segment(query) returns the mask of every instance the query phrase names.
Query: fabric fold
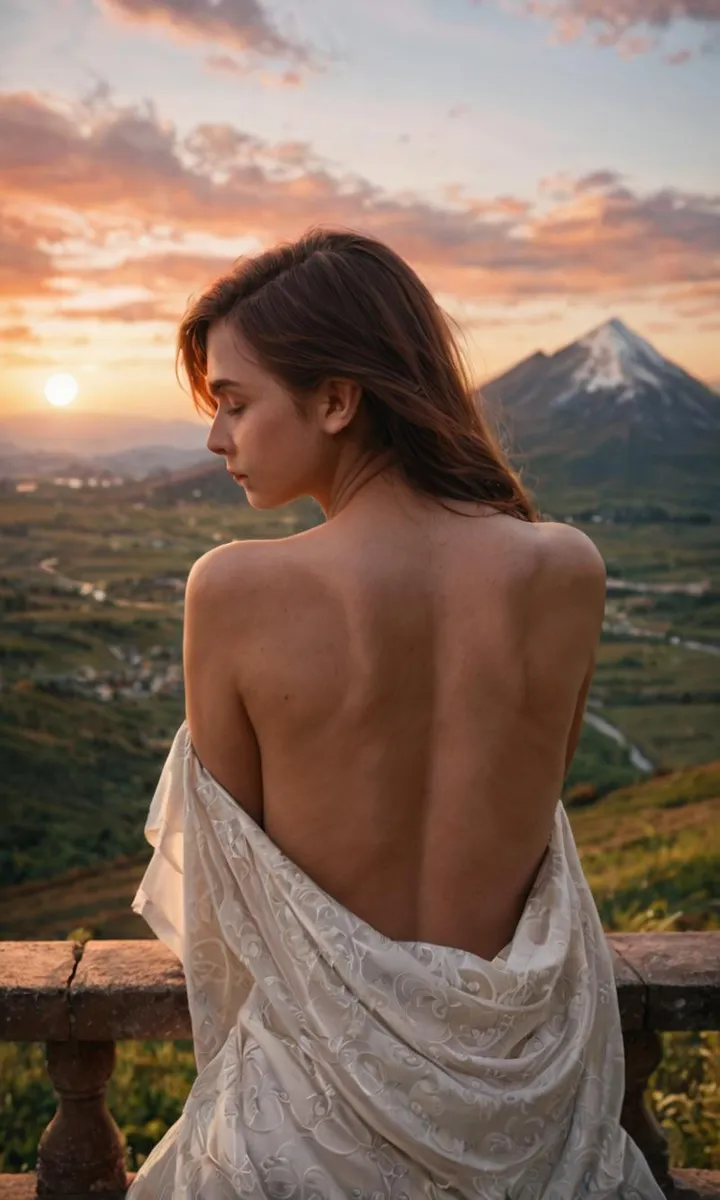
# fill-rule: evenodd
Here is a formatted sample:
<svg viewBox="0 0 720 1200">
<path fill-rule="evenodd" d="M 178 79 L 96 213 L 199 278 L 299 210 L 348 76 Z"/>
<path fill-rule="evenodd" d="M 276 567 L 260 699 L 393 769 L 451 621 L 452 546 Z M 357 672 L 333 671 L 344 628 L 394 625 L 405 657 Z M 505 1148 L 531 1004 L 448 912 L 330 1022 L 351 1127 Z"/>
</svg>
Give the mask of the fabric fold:
<svg viewBox="0 0 720 1200">
<path fill-rule="evenodd" d="M 278 848 L 198 761 L 184 721 L 173 740 L 145 825 L 154 853 L 132 906 L 184 962 L 198 1074 L 180 1119 L 153 1151 L 130 1189 L 129 1200 L 218 1200 L 239 1196 L 293 1200 L 414 1200 L 447 1197 L 493 1200 L 663 1200 L 642 1154 L 619 1124 L 624 1090 L 623 1045 L 611 957 L 562 802 L 558 802 L 550 842 L 512 941 L 491 961 L 453 947 L 390 940 L 330 897 Z"/>
</svg>

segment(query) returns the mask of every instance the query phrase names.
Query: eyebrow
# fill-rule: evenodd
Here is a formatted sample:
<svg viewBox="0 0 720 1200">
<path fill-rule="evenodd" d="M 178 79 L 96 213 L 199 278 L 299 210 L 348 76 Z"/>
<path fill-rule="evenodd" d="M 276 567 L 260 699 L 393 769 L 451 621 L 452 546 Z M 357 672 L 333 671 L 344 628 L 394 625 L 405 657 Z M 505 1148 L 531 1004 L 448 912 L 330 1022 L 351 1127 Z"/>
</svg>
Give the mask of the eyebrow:
<svg viewBox="0 0 720 1200">
<path fill-rule="evenodd" d="M 227 378 L 221 378 L 206 382 L 206 386 L 209 393 L 215 395 L 230 390 L 234 390 L 247 395 L 242 385 L 237 381 Z"/>
</svg>

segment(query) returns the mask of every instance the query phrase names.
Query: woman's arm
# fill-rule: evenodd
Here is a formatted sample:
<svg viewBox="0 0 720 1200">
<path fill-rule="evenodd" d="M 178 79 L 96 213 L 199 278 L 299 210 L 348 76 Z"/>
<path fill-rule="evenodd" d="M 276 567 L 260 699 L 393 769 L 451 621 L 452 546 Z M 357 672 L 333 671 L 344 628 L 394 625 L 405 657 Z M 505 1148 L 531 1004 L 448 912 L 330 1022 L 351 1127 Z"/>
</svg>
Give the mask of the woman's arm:
<svg viewBox="0 0 720 1200">
<path fill-rule="evenodd" d="M 263 794 L 260 750 L 238 685 L 250 593 L 257 590 L 256 557 L 244 542 L 236 542 L 217 547 L 201 557 L 191 568 L 186 587 L 183 639 L 183 661 L 187 723 L 193 747 L 202 765 L 213 777 L 262 828 L 263 820 Z M 251 574 L 255 587 L 249 587 Z"/>
</svg>

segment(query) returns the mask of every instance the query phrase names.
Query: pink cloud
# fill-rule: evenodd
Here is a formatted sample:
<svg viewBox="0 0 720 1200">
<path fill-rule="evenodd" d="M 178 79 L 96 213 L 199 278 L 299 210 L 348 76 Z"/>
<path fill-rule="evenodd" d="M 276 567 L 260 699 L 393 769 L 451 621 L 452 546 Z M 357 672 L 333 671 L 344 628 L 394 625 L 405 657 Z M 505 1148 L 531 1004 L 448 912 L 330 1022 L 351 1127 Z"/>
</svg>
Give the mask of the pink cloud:
<svg viewBox="0 0 720 1200">
<path fill-rule="evenodd" d="M 708 306 L 720 288 L 720 196 L 668 188 L 644 193 L 633 191 L 616 172 L 604 167 L 579 177 L 543 182 L 537 201 L 514 195 L 466 196 L 458 185 L 446 192 L 447 204 L 432 203 L 409 192 L 393 193 L 360 176 L 335 172 L 302 141 L 269 142 L 226 123 L 200 125 L 184 138 L 152 110 L 128 110 L 106 103 L 69 114 L 42 97 L 0 94 L 0 188 L 5 199 L 4 237 L 11 254 L 4 256 L 0 285 L 7 296 L 77 295 L 80 288 L 130 286 L 147 291 L 147 297 L 96 313 L 101 320 L 171 320 L 189 294 L 228 266 L 225 259 L 186 251 L 187 236 L 254 237 L 264 244 L 300 235 L 312 223 L 361 229 L 390 243 L 416 267 L 432 288 L 473 302 L 510 303 L 536 298 L 660 295 L 668 307 Z M 142 255 L 136 250 L 112 269 L 95 264 L 96 247 L 120 234 L 126 239 L 160 228 L 175 240 L 175 251 Z M 77 251 L 78 229 L 85 229 L 85 251 Z M 64 239 L 73 232 L 73 259 Z"/>
<path fill-rule="evenodd" d="M 658 46 L 658 35 L 678 21 L 692 22 L 700 26 L 710 26 L 720 20 L 720 0 L 510 0 L 512 7 L 519 13 L 546 19 L 551 23 L 558 41 L 567 43 L 575 40 L 585 33 L 590 33 L 596 45 L 613 47 L 624 57 L 633 58 Z M 689 60 L 695 52 L 687 48 L 668 55 L 665 61 L 673 65 L 679 65 Z"/>
<path fill-rule="evenodd" d="M 288 69 L 278 74 L 271 74 L 265 71 L 251 72 L 246 65 L 228 55 L 209 55 L 205 60 L 205 64 L 212 73 L 247 78 L 251 76 L 265 87 L 272 88 L 293 88 L 303 86 L 304 80 L 302 75 L 297 69 Z"/>
<path fill-rule="evenodd" d="M 314 54 L 308 47 L 282 33 L 259 0 L 94 0 L 110 16 L 130 25 L 157 27 L 177 40 L 216 43 L 222 47 L 255 54 L 270 58 L 283 58 L 308 65 L 314 60 Z"/>
<path fill-rule="evenodd" d="M 216 54 L 207 56 L 204 62 L 210 71 L 219 74 L 226 74 L 237 76 L 244 74 L 243 66 L 240 61 L 227 54 Z"/>
</svg>

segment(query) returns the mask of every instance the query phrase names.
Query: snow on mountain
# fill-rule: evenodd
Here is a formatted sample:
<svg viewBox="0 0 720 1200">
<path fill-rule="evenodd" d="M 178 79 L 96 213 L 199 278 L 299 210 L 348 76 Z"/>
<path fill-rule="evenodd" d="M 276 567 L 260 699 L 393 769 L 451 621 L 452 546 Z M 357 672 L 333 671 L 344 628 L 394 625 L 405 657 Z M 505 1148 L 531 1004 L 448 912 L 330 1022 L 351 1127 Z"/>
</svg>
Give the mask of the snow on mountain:
<svg viewBox="0 0 720 1200">
<path fill-rule="evenodd" d="M 637 393 L 639 383 L 645 383 L 661 387 L 668 363 L 646 340 L 631 331 L 618 318 L 613 318 L 590 332 L 576 343 L 586 354 L 585 360 L 571 375 L 575 388 L 583 388 L 587 392 L 592 392 L 612 389 L 617 391 L 616 402 L 622 403 L 633 399 Z"/>
</svg>

